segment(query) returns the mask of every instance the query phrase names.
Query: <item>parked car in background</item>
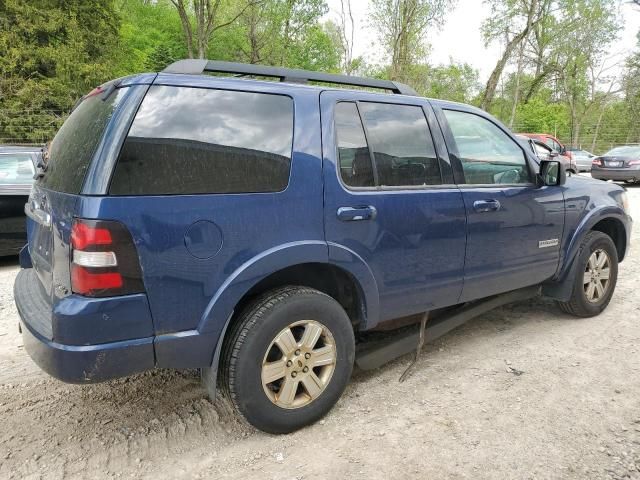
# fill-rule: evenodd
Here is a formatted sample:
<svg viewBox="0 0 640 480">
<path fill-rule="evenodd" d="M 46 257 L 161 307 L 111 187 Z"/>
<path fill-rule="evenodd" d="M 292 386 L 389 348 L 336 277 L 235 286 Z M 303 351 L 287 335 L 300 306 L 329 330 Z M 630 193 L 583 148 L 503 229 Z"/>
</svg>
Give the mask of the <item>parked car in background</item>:
<svg viewBox="0 0 640 480">
<path fill-rule="evenodd" d="M 522 135 L 541 141 L 560 154 L 565 155 L 571 158 L 571 152 L 554 136 L 549 134 L 541 133 L 519 133 L 519 135 Z"/>
<path fill-rule="evenodd" d="M 640 145 L 617 146 L 603 155 L 592 158 L 591 177 L 602 180 L 624 181 L 630 183 L 640 182 Z"/>
<path fill-rule="evenodd" d="M 529 149 L 541 160 L 555 160 L 560 161 L 566 172 L 570 174 L 576 174 L 578 170 L 577 166 L 567 156 L 561 155 L 546 144 L 538 139 L 530 138 L 524 135 L 516 134 L 516 137 L 522 145 Z"/>
<path fill-rule="evenodd" d="M 572 159 L 574 160 L 579 172 L 590 171 L 592 164 L 592 160 L 595 156 L 595 155 L 585 150 L 580 149 L 575 147 L 567 147 L 567 151 L 571 152 Z"/>
<path fill-rule="evenodd" d="M 33 182 L 37 164 L 41 156 L 41 147 L 13 146 L 0 145 L 0 256 L 17 255 L 21 248 L 27 243 L 25 208 Z"/>
<path fill-rule="evenodd" d="M 434 338 L 499 305 L 541 294 L 556 300 L 565 312 L 584 317 L 597 315 L 608 306 L 615 288 L 619 263 L 625 257 L 631 229 L 626 194 L 622 187 L 577 176 L 567 177 L 558 160 L 541 160 L 520 144 L 507 127 L 486 112 L 468 105 L 419 97 L 410 87 L 391 81 L 204 60 L 182 60 L 155 74 L 134 75 L 109 82 L 85 96 L 57 133 L 51 145 L 46 168 L 35 183 L 27 207 L 29 239 L 13 289 L 26 350 L 42 369 L 67 382 L 92 383 L 156 368 L 200 368 L 204 386 L 213 398 L 218 385 L 233 405 L 255 427 L 273 433 L 289 432 L 318 420 L 332 408 L 349 381 L 354 363 L 365 369 L 376 368 L 391 356 L 415 351 L 421 338 Z M 416 315 L 421 329 L 391 348 L 361 349 L 364 333 Z M 207 73 L 227 73 L 229 79 Z"/>
</svg>

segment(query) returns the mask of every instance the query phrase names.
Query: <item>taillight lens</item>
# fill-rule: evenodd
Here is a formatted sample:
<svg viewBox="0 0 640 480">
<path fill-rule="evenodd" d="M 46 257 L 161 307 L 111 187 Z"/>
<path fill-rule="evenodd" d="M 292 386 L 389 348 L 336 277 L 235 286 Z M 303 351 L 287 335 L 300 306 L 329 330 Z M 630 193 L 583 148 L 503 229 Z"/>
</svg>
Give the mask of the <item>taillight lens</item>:
<svg viewBox="0 0 640 480">
<path fill-rule="evenodd" d="M 632 160 L 627 163 L 628 166 L 640 165 L 640 160 Z"/>
<path fill-rule="evenodd" d="M 599 166 L 600 168 L 603 164 L 602 163 L 602 159 L 597 157 L 592 160 L 592 165 Z"/>
<path fill-rule="evenodd" d="M 71 239 L 72 254 L 71 269 L 71 284 L 73 293 L 94 297 L 103 297 L 144 292 L 141 270 L 135 246 L 131 235 L 124 225 L 115 221 L 75 219 L 72 226 Z"/>
</svg>

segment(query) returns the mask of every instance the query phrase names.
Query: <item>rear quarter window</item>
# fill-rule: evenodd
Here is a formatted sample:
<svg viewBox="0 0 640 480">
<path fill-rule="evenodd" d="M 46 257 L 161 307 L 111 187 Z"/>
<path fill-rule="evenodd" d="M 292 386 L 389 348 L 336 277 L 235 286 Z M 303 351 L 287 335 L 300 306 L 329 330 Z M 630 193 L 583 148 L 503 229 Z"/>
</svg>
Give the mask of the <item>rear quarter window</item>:
<svg viewBox="0 0 640 480">
<path fill-rule="evenodd" d="M 270 94 L 185 87 L 155 86 L 150 89 L 137 114 L 124 144 L 113 175 L 110 187 L 110 195 L 141 195 L 275 192 L 284 190 L 288 184 L 293 137 L 293 102 L 290 97 Z"/>
<path fill-rule="evenodd" d="M 113 114 L 125 95 L 128 87 L 118 89 L 105 99 L 101 93 L 88 96 L 81 102 L 64 123 L 54 138 L 49 148 L 49 156 L 45 175 L 39 181 L 39 185 L 52 190 L 76 194 L 80 192 L 85 175 L 98 145 Z"/>
</svg>

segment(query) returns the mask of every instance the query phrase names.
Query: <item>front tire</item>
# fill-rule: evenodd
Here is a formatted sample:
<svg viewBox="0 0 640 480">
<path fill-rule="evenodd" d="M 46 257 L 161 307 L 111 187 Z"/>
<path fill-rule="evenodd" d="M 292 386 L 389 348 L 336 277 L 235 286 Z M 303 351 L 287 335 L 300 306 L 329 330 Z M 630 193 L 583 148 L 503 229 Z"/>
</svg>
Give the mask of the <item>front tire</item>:
<svg viewBox="0 0 640 480">
<path fill-rule="evenodd" d="M 576 259 L 578 263 L 576 267 L 576 275 L 571 296 L 567 302 L 558 302 L 561 309 L 567 313 L 580 317 L 590 317 L 600 314 L 609 304 L 617 283 L 618 261 L 617 251 L 611 238 L 602 232 L 590 231 L 582 241 Z"/>
<path fill-rule="evenodd" d="M 304 287 L 285 287 L 266 293 L 248 306 L 234 324 L 223 349 L 222 378 L 223 388 L 235 407 L 250 424 L 268 433 L 288 433 L 312 423 L 324 416 L 339 399 L 351 376 L 355 352 L 354 332 L 349 319 L 341 305 L 328 295 L 313 289 Z"/>
</svg>

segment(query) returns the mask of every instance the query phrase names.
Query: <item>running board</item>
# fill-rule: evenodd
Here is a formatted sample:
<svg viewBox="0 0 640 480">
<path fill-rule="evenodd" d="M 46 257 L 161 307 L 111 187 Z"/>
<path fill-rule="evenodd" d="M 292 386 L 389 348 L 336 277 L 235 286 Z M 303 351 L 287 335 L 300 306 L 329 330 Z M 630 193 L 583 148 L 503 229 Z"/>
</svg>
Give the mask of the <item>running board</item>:
<svg viewBox="0 0 640 480">
<path fill-rule="evenodd" d="M 540 286 L 533 286 L 497 295 L 481 300 L 466 304 L 455 310 L 447 313 L 438 318 L 430 319 L 426 329 L 425 342 L 430 342 L 442 336 L 465 323 L 471 319 L 503 305 L 532 298 L 540 294 Z M 419 338 L 419 331 L 417 327 L 406 328 L 396 333 L 392 332 L 383 339 L 360 343 L 357 348 L 355 363 L 361 370 L 370 370 L 375 369 L 399 357 L 415 351 Z"/>
</svg>

